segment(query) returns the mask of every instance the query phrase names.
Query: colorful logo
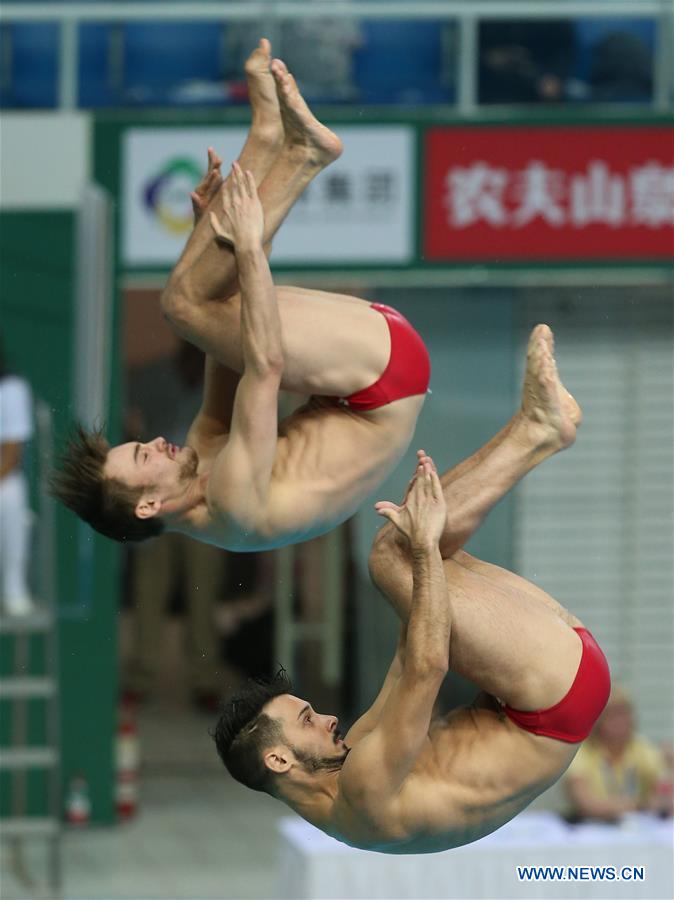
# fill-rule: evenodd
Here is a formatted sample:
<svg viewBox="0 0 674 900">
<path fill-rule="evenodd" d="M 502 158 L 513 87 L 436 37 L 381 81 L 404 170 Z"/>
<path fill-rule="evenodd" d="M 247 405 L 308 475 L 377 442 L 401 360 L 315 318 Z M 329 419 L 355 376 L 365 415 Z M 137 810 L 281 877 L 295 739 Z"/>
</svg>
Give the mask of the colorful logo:
<svg viewBox="0 0 674 900">
<path fill-rule="evenodd" d="M 159 173 L 148 183 L 143 192 L 145 206 L 155 216 L 166 231 L 173 235 L 183 235 L 192 228 L 193 214 L 189 196 L 201 179 L 202 175 L 200 167 L 191 157 L 174 157 L 168 161 Z"/>
</svg>

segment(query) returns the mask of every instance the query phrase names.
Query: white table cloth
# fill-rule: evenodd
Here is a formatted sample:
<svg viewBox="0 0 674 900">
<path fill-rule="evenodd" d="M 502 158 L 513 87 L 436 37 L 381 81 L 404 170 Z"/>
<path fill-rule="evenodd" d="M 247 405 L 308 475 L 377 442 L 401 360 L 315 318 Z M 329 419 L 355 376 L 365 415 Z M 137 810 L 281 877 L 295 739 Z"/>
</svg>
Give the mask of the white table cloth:
<svg viewBox="0 0 674 900">
<path fill-rule="evenodd" d="M 331 838 L 296 816 L 280 820 L 281 843 L 277 895 L 280 900 L 403 900 L 463 900 L 521 898 L 604 898 L 608 900 L 670 900 L 674 899 L 673 822 L 640 815 L 628 816 L 620 826 L 593 824 L 570 826 L 550 812 L 529 812 L 521 814 L 498 831 L 474 843 L 441 853 L 403 856 L 381 854 L 353 849 Z M 518 881 L 516 866 L 644 866 L 644 882 L 554 881 Z"/>
</svg>

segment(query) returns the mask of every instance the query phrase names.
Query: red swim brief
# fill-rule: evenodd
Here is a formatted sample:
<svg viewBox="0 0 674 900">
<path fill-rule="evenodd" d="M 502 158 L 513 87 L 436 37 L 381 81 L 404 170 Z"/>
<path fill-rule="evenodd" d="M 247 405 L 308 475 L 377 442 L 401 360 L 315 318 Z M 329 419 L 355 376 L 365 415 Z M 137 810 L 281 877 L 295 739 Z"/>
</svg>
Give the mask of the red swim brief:
<svg viewBox="0 0 674 900">
<path fill-rule="evenodd" d="M 592 635 L 586 628 L 573 628 L 581 639 L 583 646 L 580 662 L 573 684 L 563 699 L 548 709 L 533 711 L 519 711 L 505 705 L 504 710 L 508 717 L 524 730 L 572 743 L 580 742 L 586 739 L 608 700 L 611 685 L 609 667 L 603 652 Z"/>
<path fill-rule="evenodd" d="M 389 327 L 391 346 L 389 362 L 381 376 L 374 384 L 339 400 L 342 404 L 356 410 L 362 411 L 373 410 L 403 398 L 426 393 L 430 378 L 430 362 L 428 353 L 422 339 L 406 318 L 393 308 L 382 304 L 372 303 L 372 308 L 380 312 L 385 318 Z"/>
</svg>

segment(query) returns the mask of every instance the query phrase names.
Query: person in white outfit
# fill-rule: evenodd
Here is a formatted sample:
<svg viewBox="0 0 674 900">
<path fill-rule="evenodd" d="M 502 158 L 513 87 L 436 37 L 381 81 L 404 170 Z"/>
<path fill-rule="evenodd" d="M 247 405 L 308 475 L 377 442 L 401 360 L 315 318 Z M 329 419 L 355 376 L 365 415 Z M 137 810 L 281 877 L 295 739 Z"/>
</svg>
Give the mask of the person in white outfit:
<svg viewBox="0 0 674 900">
<path fill-rule="evenodd" d="M 27 479 L 22 469 L 22 457 L 24 446 L 33 437 L 33 408 L 31 390 L 25 379 L 8 372 L 0 358 L 0 587 L 2 604 L 6 613 L 10 615 L 26 615 L 34 609 L 27 578 L 31 512 L 29 508 Z"/>
</svg>

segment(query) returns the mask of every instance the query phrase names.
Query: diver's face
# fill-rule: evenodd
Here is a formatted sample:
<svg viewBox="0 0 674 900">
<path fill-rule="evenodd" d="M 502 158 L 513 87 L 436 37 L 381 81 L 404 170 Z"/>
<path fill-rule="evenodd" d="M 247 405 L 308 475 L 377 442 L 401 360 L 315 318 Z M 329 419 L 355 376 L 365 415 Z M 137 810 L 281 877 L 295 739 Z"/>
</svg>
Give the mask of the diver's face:
<svg viewBox="0 0 674 900">
<path fill-rule="evenodd" d="M 300 762 L 313 769 L 326 768 L 333 762 L 337 764 L 345 758 L 348 751 L 338 727 L 338 720 L 335 716 L 316 713 L 308 702 L 292 695 L 284 694 L 270 701 L 265 708 L 265 712 L 279 721 L 283 729 L 285 741 Z"/>
<path fill-rule="evenodd" d="M 111 448 L 104 466 L 103 473 L 106 478 L 113 478 L 122 482 L 132 488 L 154 488 L 162 497 L 170 497 L 184 488 L 185 482 L 196 476 L 198 457 L 194 448 L 174 446 L 162 437 L 158 437 L 148 443 L 130 442 Z"/>
</svg>

